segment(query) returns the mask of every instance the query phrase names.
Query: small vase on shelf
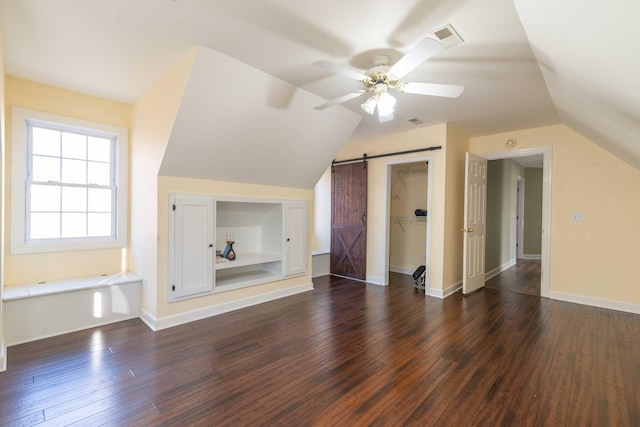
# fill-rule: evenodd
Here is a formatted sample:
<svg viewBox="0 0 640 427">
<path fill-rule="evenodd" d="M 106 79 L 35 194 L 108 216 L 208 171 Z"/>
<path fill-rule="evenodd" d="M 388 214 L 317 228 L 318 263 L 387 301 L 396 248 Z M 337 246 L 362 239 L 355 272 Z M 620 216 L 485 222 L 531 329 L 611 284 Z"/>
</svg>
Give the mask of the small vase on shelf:
<svg viewBox="0 0 640 427">
<path fill-rule="evenodd" d="M 236 242 L 229 240 L 226 241 L 227 245 L 222 254 L 223 257 L 231 261 L 236 259 L 236 255 L 232 245 Z"/>
</svg>

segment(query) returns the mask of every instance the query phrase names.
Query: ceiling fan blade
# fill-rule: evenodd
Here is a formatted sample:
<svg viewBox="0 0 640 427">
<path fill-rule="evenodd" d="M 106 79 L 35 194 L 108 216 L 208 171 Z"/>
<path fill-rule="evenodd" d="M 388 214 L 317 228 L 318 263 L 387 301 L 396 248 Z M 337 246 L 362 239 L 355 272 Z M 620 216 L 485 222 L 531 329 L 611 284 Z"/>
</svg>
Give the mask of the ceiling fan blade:
<svg viewBox="0 0 640 427">
<path fill-rule="evenodd" d="M 392 112 L 385 115 L 378 114 L 378 119 L 380 123 L 383 123 L 388 122 L 394 119 L 394 113 Z M 379 109 L 378 110 L 379 112 Z"/>
<path fill-rule="evenodd" d="M 452 98 L 456 98 L 464 91 L 464 86 L 444 84 L 421 83 L 409 82 L 398 84 L 397 91 L 405 93 L 427 95 Z"/>
<path fill-rule="evenodd" d="M 365 90 L 360 90 L 329 101 L 313 108 L 317 110 L 322 110 L 335 105 L 342 103 L 360 96 L 368 91 Z"/>
<path fill-rule="evenodd" d="M 316 67 L 323 68 L 332 72 L 358 81 L 369 80 L 369 77 L 364 74 L 357 71 L 351 69 L 347 67 L 324 60 L 320 60 L 313 63 Z"/>
<path fill-rule="evenodd" d="M 422 41 L 406 54 L 387 71 L 398 79 L 401 78 L 436 54 L 445 49 L 443 45 L 438 41 L 429 37 L 425 37 Z"/>
</svg>

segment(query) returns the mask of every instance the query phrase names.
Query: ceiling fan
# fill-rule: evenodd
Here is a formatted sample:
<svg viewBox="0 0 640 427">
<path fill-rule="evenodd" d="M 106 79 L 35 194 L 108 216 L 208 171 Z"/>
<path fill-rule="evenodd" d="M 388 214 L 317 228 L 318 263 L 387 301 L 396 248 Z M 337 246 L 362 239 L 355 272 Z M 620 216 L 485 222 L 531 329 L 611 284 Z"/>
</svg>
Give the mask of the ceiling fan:
<svg viewBox="0 0 640 427">
<path fill-rule="evenodd" d="M 393 65 L 389 67 L 389 56 L 374 56 L 374 66 L 363 73 L 338 64 L 323 60 L 315 62 L 314 65 L 336 73 L 362 82 L 365 88 L 332 100 L 315 107 L 316 110 L 322 110 L 358 97 L 366 93 L 372 92 L 372 94 L 361 106 L 366 113 L 373 115 L 377 108 L 379 122 L 385 122 L 393 119 L 393 114 L 396 102 L 389 90 L 405 93 L 455 98 L 463 92 L 465 86 L 443 84 L 408 82 L 400 81 L 404 76 L 430 58 L 445 49 L 444 45 L 434 38 L 428 36 Z"/>
</svg>

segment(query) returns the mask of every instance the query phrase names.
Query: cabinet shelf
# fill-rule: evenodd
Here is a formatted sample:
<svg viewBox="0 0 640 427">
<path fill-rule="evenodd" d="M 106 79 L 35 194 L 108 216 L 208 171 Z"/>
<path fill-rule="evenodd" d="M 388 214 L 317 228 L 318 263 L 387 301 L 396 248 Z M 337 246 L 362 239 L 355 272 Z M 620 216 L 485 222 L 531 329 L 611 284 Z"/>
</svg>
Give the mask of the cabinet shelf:
<svg viewBox="0 0 640 427">
<path fill-rule="evenodd" d="M 216 280 L 216 291 L 222 291 L 236 289 L 251 286 L 281 279 L 283 274 L 279 274 L 265 270 L 251 270 L 253 271 L 239 272 L 241 273 L 227 275 L 223 277 L 218 277 Z"/>
<path fill-rule="evenodd" d="M 215 270 L 220 270 L 233 268 L 247 266 L 263 264 L 282 260 L 282 256 L 278 254 L 254 253 L 249 253 L 245 254 L 240 254 L 236 260 L 224 262 L 215 262 Z"/>
</svg>

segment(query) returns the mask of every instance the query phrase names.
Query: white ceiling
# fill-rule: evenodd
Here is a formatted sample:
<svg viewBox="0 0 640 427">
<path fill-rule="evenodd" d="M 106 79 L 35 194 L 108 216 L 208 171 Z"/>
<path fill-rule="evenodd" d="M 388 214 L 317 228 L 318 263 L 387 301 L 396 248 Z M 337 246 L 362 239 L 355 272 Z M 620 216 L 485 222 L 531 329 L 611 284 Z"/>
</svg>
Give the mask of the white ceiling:
<svg viewBox="0 0 640 427">
<path fill-rule="evenodd" d="M 639 2 L 628 0 L 607 3 L 603 0 L 530 1 L 524 0 L 410 0 L 393 2 L 378 0 L 327 0 L 319 2 L 284 0 L 81 0 L 0 0 L 0 23 L 2 27 L 6 70 L 8 74 L 131 103 L 153 85 L 191 46 L 200 45 L 218 51 L 328 100 L 358 89 L 359 83 L 314 67 L 312 63 L 323 58 L 361 70 L 370 67 L 373 56 L 383 53 L 396 60 L 431 30 L 450 22 L 466 42 L 438 55 L 406 76 L 411 81 L 460 84 L 467 88 L 457 100 L 405 94 L 399 95 L 395 121 L 382 124 L 366 115 L 350 138 L 354 139 L 415 128 L 405 120 L 419 117 L 425 126 L 448 121 L 470 136 L 474 136 L 563 122 L 632 163 L 640 165 L 638 63 L 637 55 L 640 39 L 634 17 L 640 16 Z M 361 116 L 360 100 L 352 100 L 344 105 Z M 233 90 L 224 94 L 233 98 Z"/>
</svg>

